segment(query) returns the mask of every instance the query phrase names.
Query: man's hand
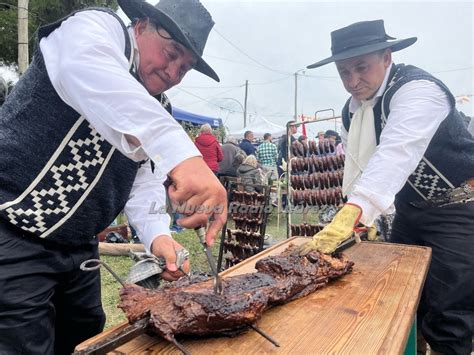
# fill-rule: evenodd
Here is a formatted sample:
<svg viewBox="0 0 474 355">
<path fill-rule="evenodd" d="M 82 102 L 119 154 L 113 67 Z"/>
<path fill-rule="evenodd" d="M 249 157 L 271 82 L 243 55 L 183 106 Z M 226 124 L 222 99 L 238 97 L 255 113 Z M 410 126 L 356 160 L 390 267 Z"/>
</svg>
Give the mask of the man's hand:
<svg viewBox="0 0 474 355">
<path fill-rule="evenodd" d="M 166 262 L 166 271 L 160 274 L 162 278 L 168 281 L 175 281 L 189 272 L 190 266 L 189 260 L 185 261 L 180 270 L 176 264 L 176 251 L 184 248 L 169 236 L 167 235 L 161 235 L 154 239 L 151 246 L 151 253 L 159 257 L 164 257 Z"/>
<path fill-rule="evenodd" d="M 206 238 L 206 243 L 210 246 L 212 245 L 227 218 L 227 194 L 225 189 L 201 157 L 194 157 L 184 161 L 173 169 L 169 175 L 173 183 L 168 189 L 168 194 L 173 204 L 181 207 L 177 210 L 187 216 L 178 220 L 179 225 L 188 228 L 193 228 L 208 225 L 209 219 L 211 219 L 211 223 L 207 229 Z"/>
<path fill-rule="evenodd" d="M 333 253 L 341 243 L 350 237 L 355 231 L 362 213 L 362 211 L 360 207 L 354 204 L 347 203 L 335 216 L 331 223 L 329 224 L 322 230 L 314 236 L 312 240 L 302 245 L 298 249 L 298 253 L 301 255 L 305 255 L 314 250 L 324 253 Z"/>
</svg>

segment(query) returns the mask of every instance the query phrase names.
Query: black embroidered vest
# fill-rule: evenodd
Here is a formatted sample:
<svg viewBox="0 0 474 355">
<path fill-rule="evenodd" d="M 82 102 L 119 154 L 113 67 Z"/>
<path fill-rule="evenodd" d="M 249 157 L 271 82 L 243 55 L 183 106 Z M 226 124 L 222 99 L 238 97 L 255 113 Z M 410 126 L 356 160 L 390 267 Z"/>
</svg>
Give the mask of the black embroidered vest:
<svg viewBox="0 0 474 355">
<path fill-rule="evenodd" d="M 25 237 L 39 237 L 54 243 L 72 246 L 87 243 L 99 232 L 106 228 L 123 208 L 129 196 L 139 164 L 126 157 L 105 140 L 81 115 L 61 100 L 49 80 L 42 54 L 38 45 L 31 65 L 19 81 L 1 109 L 0 116 L 0 225 L 18 235 Z M 130 40 L 126 27 L 115 13 L 107 9 L 93 9 L 107 12 L 122 24 L 126 41 L 125 57 L 129 58 L 131 54 Z M 39 39 L 46 36 L 61 24 L 62 20 L 39 29 Z"/>
</svg>

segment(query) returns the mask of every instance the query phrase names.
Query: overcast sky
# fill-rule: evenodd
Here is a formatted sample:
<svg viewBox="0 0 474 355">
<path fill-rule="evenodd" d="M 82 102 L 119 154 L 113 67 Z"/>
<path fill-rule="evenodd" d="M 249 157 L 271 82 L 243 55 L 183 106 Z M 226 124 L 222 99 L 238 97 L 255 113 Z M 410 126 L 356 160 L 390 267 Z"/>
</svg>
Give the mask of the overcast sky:
<svg viewBox="0 0 474 355">
<path fill-rule="evenodd" d="M 244 83 L 248 79 L 248 110 L 250 114 L 263 116 L 272 122 L 283 124 L 294 116 L 294 96 L 295 86 L 294 73 L 312 63 L 330 56 L 330 32 L 358 21 L 384 19 L 387 33 L 397 39 L 416 36 L 419 41 L 406 49 L 393 54 L 395 63 L 407 63 L 418 66 L 432 73 L 445 82 L 455 95 L 473 95 L 473 24 L 474 10 L 472 2 L 385 1 L 369 2 L 343 1 L 271 1 L 257 0 L 247 1 L 201 0 L 212 15 L 216 23 L 205 48 L 204 57 L 220 76 L 222 82 L 218 83 L 195 71 L 188 74 L 179 86 L 169 91 L 172 104 L 188 111 L 222 118 L 231 131 L 243 128 L 243 114 L 239 112 L 229 114 L 229 110 L 243 111 L 238 103 L 228 98 L 244 103 Z M 331 108 L 338 114 L 348 96 L 340 81 L 333 63 L 317 69 L 307 70 L 298 76 L 297 114 L 314 115 L 314 111 Z M 469 115 L 473 115 L 474 97 L 471 102 L 457 106 Z"/>
</svg>

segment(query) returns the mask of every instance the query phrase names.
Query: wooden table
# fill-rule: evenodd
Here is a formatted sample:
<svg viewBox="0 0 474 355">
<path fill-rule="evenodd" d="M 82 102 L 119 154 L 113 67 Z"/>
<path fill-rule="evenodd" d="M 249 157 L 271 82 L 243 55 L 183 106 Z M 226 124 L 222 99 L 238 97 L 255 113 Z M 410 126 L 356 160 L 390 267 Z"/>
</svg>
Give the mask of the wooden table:
<svg viewBox="0 0 474 355">
<path fill-rule="evenodd" d="M 383 243 L 364 242 L 344 251 L 355 263 L 353 272 L 310 295 L 284 305 L 275 307 L 265 312 L 258 326 L 279 342 L 281 347 L 277 348 L 254 331 L 250 331 L 234 338 L 221 337 L 186 340 L 180 338 L 180 342 L 193 354 L 228 354 L 273 353 L 284 354 L 333 353 L 360 354 L 380 353 L 403 354 L 414 319 L 419 299 L 431 257 L 430 248 Z M 181 353 L 174 346 L 158 336 L 141 335 L 118 348 L 112 353 L 119 354 L 159 353 L 172 354 Z M 223 277 L 256 271 L 254 267 L 255 261 L 268 255 L 280 253 L 291 242 L 298 244 L 305 242 L 305 238 L 292 238 L 274 246 L 222 273 Z M 120 325 L 96 336 L 79 345 L 76 351 L 92 344 L 124 326 Z"/>
</svg>

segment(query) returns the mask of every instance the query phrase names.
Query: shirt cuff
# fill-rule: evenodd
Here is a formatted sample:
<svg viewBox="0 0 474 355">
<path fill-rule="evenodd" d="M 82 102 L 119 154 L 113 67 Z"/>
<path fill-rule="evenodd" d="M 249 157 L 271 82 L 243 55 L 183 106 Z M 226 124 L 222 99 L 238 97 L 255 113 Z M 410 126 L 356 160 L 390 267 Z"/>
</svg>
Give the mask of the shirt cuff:
<svg viewBox="0 0 474 355">
<path fill-rule="evenodd" d="M 348 199 L 348 203 L 351 203 L 359 206 L 362 210 L 362 215 L 360 219 L 360 223 L 364 224 L 364 225 L 369 227 L 372 226 L 375 220 L 381 213 L 378 209 L 369 202 L 363 199 L 355 197 L 351 197 Z"/>
<path fill-rule="evenodd" d="M 145 225 L 142 227 L 143 229 L 142 231 L 138 231 L 139 233 L 139 237 L 143 244 L 147 253 L 151 253 L 151 247 L 152 243 L 157 237 L 162 235 L 166 235 L 171 237 L 170 229 L 169 228 L 169 224 L 162 221 L 147 221 Z"/>
<path fill-rule="evenodd" d="M 157 139 L 146 147 L 142 146 L 146 151 L 148 156 L 155 164 L 155 168 L 159 174 L 164 176 L 166 175 L 179 164 L 185 160 L 193 157 L 202 156 L 197 148 L 184 131 L 180 131 L 166 134 L 166 140 L 163 136 Z"/>
</svg>

